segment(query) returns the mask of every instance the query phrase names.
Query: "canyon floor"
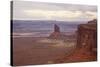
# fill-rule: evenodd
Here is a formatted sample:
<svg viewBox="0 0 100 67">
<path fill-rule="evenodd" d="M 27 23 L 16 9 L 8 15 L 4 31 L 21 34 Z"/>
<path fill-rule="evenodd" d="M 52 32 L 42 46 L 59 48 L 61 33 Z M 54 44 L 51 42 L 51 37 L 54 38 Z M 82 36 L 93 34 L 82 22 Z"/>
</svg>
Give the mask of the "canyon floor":
<svg viewBox="0 0 100 67">
<path fill-rule="evenodd" d="M 45 64 L 52 64 L 57 62 L 54 62 L 58 59 L 62 58 L 67 55 L 69 55 L 75 50 L 76 46 L 75 40 L 67 40 L 63 39 L 65 40 L 59 39 L 52 39 L 45 37 L 19 37 L 17 38 L 13 38 L 13 65 L 30 65 Z"/>
</svg>

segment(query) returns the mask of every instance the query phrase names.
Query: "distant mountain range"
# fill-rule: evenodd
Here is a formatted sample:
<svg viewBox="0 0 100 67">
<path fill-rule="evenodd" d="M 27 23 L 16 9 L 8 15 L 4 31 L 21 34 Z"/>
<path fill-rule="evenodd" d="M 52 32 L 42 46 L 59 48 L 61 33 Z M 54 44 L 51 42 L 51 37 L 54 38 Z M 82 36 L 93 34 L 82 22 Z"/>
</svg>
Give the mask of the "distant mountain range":
<svg viewBox="0 0 100 67">
<path fill-rule="evenodd" d="M 45 22 L 54 23 L 66 23 L 75 24 L 73 23 L 78 24 L 84 24 L 88 22 L 89 21 L 64 21 L 52 20 L 12 20 L 10 21 L 19 22 L 42 22 L 40 23 L 44 22 L 45 24 Z"/>
</svg>

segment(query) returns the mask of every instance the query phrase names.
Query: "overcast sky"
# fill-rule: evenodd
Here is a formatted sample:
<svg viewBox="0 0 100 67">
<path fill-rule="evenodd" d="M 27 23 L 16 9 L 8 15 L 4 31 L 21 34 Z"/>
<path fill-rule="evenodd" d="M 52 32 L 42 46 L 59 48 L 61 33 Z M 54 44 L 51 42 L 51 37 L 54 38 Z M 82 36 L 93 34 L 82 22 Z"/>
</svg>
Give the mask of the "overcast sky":
<svg viewBox="0 0 100 67">
<path fill-rule="evenodd" d="M 23 1 L 14 1 L 13 8 L 13 19 L 16 20 L 53 20 L 68 21 L 86 21 L 91 20 L 97 18 L 97 8 L 96 6 L 84 5 L 78 5 L 70 4 L 54 3 L 45 3 L 39 2 Z"/>
</svg>

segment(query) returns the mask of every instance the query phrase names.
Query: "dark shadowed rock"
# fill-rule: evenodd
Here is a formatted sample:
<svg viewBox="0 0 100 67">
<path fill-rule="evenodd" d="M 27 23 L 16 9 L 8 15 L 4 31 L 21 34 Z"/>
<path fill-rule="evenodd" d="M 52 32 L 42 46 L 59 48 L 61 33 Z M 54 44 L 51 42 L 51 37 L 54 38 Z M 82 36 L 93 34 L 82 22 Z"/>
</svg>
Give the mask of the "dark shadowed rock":
<svg viewBox="0 0 100 67">
<path fill-rule="evenodd" d="M 58 25 L 55 24 L 54 27 L 54 32 L 59 32 L 60 34 L 60 29 Z"/>
<path fill-rule="evenodd" d="M 58 39 L 64 38 L 65 36 L 65 35 L 61 33 L 60 28 L 59 26 L 55 24 L 54 26 L 54 30 L 53 33 L 50 34 L 49 38 Z"/>
</svg>

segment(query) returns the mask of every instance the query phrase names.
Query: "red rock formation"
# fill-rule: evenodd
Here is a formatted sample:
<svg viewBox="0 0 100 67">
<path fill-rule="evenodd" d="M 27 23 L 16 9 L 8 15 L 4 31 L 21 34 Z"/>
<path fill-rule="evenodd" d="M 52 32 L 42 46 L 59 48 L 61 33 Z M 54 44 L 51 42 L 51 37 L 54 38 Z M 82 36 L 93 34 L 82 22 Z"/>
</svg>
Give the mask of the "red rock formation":
<svg viewBox="0 0 100 67">
<path fill-rule="evenodd" d="M 59 32 L 60 34 L 60 30 L 59 25 L 58 27 L 55 23 L 54 28 L 54 32 Z"/>
<path fill-rule="evenodd" d="M 79 25 L 77 33 L 78 33 L 77 38 L 77 46 L 75 50 L 69 55 L 66 55 L 66 56 L 62 58 L 61 56 L 61 58 L 56 60 L 55 62 L 57 63 L 72 62 L 79 62 L 92 61 L 96 61 L 97 59 L 97 23 L 96 22 L 98 21 L 94 20 L 93 21 L 89 21 L 88 24 L 83 24 Z"/>
<path fill-rule="evenodd" d="M 85 51 L 88 52 L 92 52 L 96 53 L 97 51 L 96 52 L 97 48 L 97 29 L 96 20 L 92 20 L 94 21 L 89 21 L 88 24 L 83 24 L 79 25 L 78 30 L 78 36 L 77 43 L 77 47 L 83 49 L 83 47 Z"/>
<path fill-rule="evenodd" d="M 54 30 L 53 33 L 50 34 L 49 38 L 56 39 L 61 39 L 67 36 L 65 35 L 62 33 L 61 34 L 60 27 L 59 26 L 55 24 L 54 26 Z"/>
<path fill-rule="evenodd" d="M 93 24 L 97 24 L 97 20 L 95 19 L 93 20 L 88 22 L 88 23 Z"/>
</svg>

